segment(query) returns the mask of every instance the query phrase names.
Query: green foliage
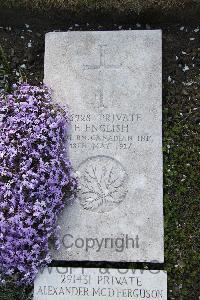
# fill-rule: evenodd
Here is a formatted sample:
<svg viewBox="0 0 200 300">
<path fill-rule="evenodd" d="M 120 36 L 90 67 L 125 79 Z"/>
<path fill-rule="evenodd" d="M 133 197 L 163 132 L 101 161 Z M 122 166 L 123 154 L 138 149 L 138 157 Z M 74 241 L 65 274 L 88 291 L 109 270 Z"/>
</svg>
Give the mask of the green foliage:
<svg viewBox="0 0 200 300">
<path fill-rule="evenodd" d="M 199 163 L 198 154 L 200 151 L 200 138 L 198 138 L 195 110 L 188 109 L 187 104 L 185 108 L 187 112 L 185 117 L 180 112 L 180 107 L 175 108 L 175 106 L 169 106 L 164 111 L 164 193 L 165 229 L 165 268 L 168 273 L 168 279 L 169 291 L 171 290 L 174 298 L 168 298 L 183 300 L 189 299 L 189 289 L 194 294 L 190 294 L 191 298 L 195 300 L 198 294 L 197 290 L 199 273 L 198 264 L 200 257 L 198 250 L 199 228 L 200 213 L 199 212 Z M 171 87 L 167 86 L 169 95 Z"/>
<path fill-rule="evenodd" d="M 0 300 L 14 300 L 18 299 L 23 300 L 32 300 L 32 287 L 28 286 L 17 286 L 13 283 L 10 282 L 3 286 L 0 286 Z"/>
<path fill-rule="evenodd" d="M 8 62 L 3 50 L 1 46 L 0 47 L 0 91 L 1 89 L 8 90 L 9 88 L 9 84 L 8 79 L 10 72 L 10 70 Z"/>
</svg>

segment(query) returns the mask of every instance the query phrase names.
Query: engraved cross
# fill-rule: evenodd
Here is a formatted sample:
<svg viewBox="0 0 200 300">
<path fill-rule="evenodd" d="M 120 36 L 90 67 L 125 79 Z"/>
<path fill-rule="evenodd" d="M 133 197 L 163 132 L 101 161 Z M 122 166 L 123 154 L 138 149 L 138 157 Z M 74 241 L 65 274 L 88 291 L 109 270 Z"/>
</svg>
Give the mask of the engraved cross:
<svg viewBox="0 0 200 300">
<path fill-rule="evenodd" d="M 105 51 L 105 47 L 106 49 L 107 45 L 99 45 L 100 51 L 100 63 L 97 65 L 84 65 L 84 70 L 99 70 L 100 86 L 100 87 L 97 94 L 95 94 L 95 99 L 98 100 L 98 109 L 101 110 L 107 107 L 105 105 L 104 102 L 104 94 L 103 75 L 103 70 L 106 69 L 120 69 L 122 64 L 122 63 L 118 65 L 111 64 L 107 64 L 106 62 Z"/>
</svg>

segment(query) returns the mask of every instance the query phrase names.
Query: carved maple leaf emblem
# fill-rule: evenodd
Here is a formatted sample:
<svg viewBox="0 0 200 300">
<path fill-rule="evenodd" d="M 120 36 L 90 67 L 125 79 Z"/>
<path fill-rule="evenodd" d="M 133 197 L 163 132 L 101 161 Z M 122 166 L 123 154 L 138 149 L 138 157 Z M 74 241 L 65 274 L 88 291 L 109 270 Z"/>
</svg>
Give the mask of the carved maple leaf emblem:
<svg viewBox="0 0 200 300">
<path fill-rule="evenodd" d="M 120 163 L 114 159 L 109 157 L 103 156 L 97 156 L 89 159 L 80 166 L 79 170 L 81 175 L 80 178 L 80 184 L 81 188 L 79 196 L 81 204 L 85 209 L 99 212 L 103 212 L 110 211 L 121 203 L 125 197 L 127 193 L 127 175 L 124 169 Z"/>
</svg>

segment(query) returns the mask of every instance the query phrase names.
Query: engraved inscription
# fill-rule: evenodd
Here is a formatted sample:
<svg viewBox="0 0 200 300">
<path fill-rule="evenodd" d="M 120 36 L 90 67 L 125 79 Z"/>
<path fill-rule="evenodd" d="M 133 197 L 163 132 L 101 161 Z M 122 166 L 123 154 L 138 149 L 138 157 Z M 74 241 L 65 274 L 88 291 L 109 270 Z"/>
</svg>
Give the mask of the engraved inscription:
<svg viewBox="0 0 200 300">
<path fill-rule="evenodd" d="M 44 271 L 45 273 L 40 276 L 40 281 L 36 281 L 34 292 L 34 299 L 46 299 L 51 296 L 55 299 L 59 300 L 64 299 L 75 299 L 73 300 L 82 299 L 80 300 L 93 299 L 95 300 L 100 299 L 111 299 L 115 300 L 124 299 L 150 299 L 165 300 L 167 299 L 166 282 L 167 278 L 164 271 L 150 270 L 149 271 L 129 269 L 105 269 L 101 268 L 97 269 L 73 268 L 62 268 L 49 268 Z M 48 286 L 46 283 L 48 279 Z"/>
<path fill-rule="evenodd" d="M 135 149 L 141 144 L 145 143 L 150 147 L 153 145 L 154 137 L 151 133 L 149 128 L 144 131 L 141 130 L 143 125 L 145 121 L 146 116 L 139 111 L 131 112 L 127 113 L 104 113 L 97 115 L 92 113 L 82 114 L 74 114 L 72 113 L 69 117 L 69 121 L 71 124 L 71 132 L 67 135 L 67 139 L 69 144 L 69 148 L 75 151 L 79 149 L 86 151 L 95 151 L 104 149 L 112 152 L 119 151 L 124 151 L 128 152 L 135 153 Z"/>
<path fill-rule="evenodd" d="M 124 168 L 117 160 L 110 157 L 104 156 L 96 156 L 88 159 L 80 165 L 78 171 L 80 174 L 79 182 L 80 186 L 79 197 L 80 203 L 83 208 L 90 211 L 102 213 L 110 211 L 119 205 L 124 199 L 127 193 L 127 181 L 128 177 L 126 172 Z"/>
</svg>

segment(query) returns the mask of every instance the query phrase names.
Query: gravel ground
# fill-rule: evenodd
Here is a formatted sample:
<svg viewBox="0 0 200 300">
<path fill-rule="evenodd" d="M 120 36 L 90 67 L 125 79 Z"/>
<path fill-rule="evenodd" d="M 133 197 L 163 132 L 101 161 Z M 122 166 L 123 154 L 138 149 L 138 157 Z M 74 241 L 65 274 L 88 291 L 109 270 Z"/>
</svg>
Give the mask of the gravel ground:
<svg viewBox="0 0 200 300">
<path fill-rule="evenodd" d="M 45 33 L 54 30 L 96 30 L 153 29 L 163 29 L 163 131 L 164 137 L 163 141 L 164 161 L 164 202 L 165 224 L 165 260 L 164 269 L 168 271 L 168 300 L 200 300 L 199 273 L 199 223 L 200 219 L 199 206 L 199 156 L 200 152 L 199 145 L 199 106 L 200 84 L 200 27 L 197 21 L 177 23 L 175 19 L 171 22 L 162 22 L 155 20 L 146 24 L 133 18 L 120 23 L 105 17 L 98 23 L 86 16 L 84 22 L 82 18 L 73 20 L 69 16 L 64 19 L 43 17 L 34 15 L 23 16 L 14 11 L 0 11 L 0 44 L 8 58 L 10 73 L 9 77 L 11 81 L 26 80 L 30 83 L 37 84 L 43 80 L 44 37 Z M 0 300 L 26 300 L 31 299 L 31 293 L 32 287 L 24 287 L 18 288 L 11 284 L 0 288 Z"/>
</svg>

